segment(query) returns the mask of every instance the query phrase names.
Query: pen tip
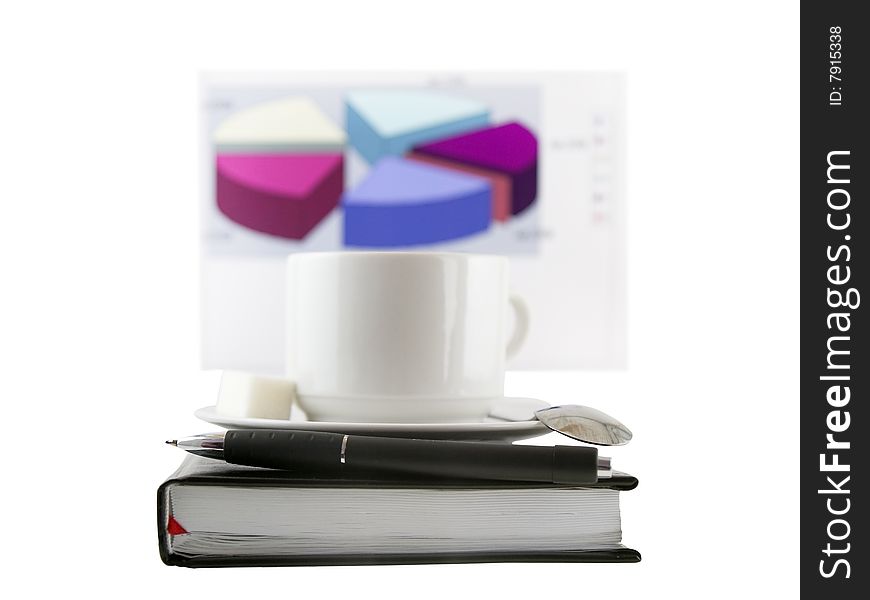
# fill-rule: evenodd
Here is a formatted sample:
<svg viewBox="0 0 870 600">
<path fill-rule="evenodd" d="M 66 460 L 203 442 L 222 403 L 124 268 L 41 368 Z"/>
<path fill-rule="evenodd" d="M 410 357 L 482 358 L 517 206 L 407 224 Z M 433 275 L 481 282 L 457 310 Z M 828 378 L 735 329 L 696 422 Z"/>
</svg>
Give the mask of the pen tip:
<svg viewBox="0 0 870 600">
<path fill-rule="evenodd" d="M 177 440 L 166 440 L 165 443 L 170 445 L 177 446 Z"/>
</svg>

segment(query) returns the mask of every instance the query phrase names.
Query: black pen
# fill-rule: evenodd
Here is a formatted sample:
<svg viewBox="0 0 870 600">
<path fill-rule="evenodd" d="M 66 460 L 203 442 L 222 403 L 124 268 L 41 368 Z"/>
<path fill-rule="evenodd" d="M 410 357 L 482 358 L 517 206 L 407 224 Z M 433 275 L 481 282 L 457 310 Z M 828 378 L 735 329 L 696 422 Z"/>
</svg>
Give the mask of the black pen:
<svg viewBox="0 0 870 600">
<path fill-rule="evenodd" d="M 166 442 L 197 455 L 222 460 L 233 464 L 289 470 L 313 470 L 324 475 L 345 475 L 379 472 L 490 480 L 540 482 L 577 485 L 589 484 L 611 476 L 610 458 L 598 456 L 597 448 L 582 446 L 541 446 L 513 445 L 509 443 L 433 440 L 376 437 L 292 430 L 259 430 L 232 430 L 222 433 L 200 435 Z"/>
</svg>

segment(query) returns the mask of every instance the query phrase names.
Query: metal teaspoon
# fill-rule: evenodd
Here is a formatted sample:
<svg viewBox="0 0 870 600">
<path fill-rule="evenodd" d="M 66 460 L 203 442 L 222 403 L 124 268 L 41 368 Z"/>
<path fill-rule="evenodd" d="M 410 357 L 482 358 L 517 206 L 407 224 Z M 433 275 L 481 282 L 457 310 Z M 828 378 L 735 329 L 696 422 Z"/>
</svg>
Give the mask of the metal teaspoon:
<svg viewBox="0 0 870 600">
<path fill-rule="evenodd" d="M 628 428 L 616 419 L 605 413 L 593 408 L 577 405 L 564 405 L 545 408 L 536 411 L 535 416 L 547 427 L 553 431 L 565 435 L 581 442 L 605 446 L 617 446 L 627 444 L 632 438 L 632 433 Z"/>
<path fill-rule="evenodd" d="M 611 416 L 599 410 L 579 405 L 547 406 L 535 411 L 521 404 L 504 403 L 495 407 L 488 417 L 511 422 L 526 421 L 536 418 L 545 426 L 551 430 L 584 443 L 606 446 L 625 445 L 632 437 L 632 433 L 627 427 Z"/>
</svg>

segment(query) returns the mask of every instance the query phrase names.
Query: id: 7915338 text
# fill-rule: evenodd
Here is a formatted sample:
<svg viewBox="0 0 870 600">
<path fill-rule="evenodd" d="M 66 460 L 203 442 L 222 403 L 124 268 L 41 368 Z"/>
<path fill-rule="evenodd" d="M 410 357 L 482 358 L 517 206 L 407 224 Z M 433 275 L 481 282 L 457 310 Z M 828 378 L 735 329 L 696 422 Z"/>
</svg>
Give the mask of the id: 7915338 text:
<svg viewBox="0 0 870 600">
<path fill-rule="evenodd" d="M 841 26 L 831 26 L 829 29 L 829 83 L 831 87 L 829 94 L 829 106 L 841 106 L 843 98 L 843 34 Z"/>
</svg>

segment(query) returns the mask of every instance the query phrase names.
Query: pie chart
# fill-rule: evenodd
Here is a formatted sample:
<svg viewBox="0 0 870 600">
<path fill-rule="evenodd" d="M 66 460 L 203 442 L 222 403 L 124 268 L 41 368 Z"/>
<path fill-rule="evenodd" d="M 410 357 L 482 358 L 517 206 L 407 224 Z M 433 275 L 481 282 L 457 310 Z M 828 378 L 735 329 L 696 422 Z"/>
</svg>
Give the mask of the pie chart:
<svg viewBox="0 0 870 600">
<path fill-rule="evenodd" d="M 536 201 L 538 184 L 538 142 L 533 132 L 517 120 L 492 124 L 490 108 L 478 101 L 432 90 L 375 89 L 354 91 L 335 97 L 336 115 L 343 109 L 345 130 L 335 124 L 316 102 L 306 97 L 289 97 L 248 106 L 224 119 L 214 130 L 216 206 L 221 213 L 235 223 L 253 231 L 290 240 L 303 240 L 337 208 L 342 211 L 339 229 L 324 229 L 341 240 L 337 247 L 396 248 L 436 244 L 482 233 L 526 211 Z M 345 152 L 351 147 L 364 160 L 350 163 L 356 186 L 345 190 Z"/>
</svg>

